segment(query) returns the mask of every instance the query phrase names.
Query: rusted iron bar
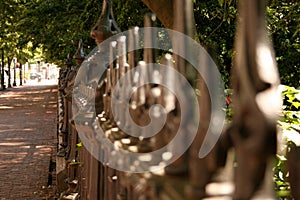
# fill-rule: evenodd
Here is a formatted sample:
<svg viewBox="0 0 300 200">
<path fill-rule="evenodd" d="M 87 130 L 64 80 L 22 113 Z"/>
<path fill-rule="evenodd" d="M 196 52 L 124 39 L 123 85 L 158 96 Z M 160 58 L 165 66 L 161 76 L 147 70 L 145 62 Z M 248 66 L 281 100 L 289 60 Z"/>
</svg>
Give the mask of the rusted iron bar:
<svg viewBox="0 0 300 200">
<path fill-rule="evenodd" d="M 273 51 L 267 31 L 265 12 L 265 1 L 259 0 L 244 0 L 239 2 L 239 14 L 240 18 L 237 29 L 235 44 L 235 49 L 237 53 L 234 60 L 234 66 L 232 72 L 232 87 L 234 91 L 233 97 L 234 107 L 234 113 L 232 127 L 230 131 L 231 138 L 236 151 L 236 157 L 238 165 L 236 169 L 235 182 L 236 188 L 233 199 L 250 199 L 260 186 L 264 179 L 266 167 L 276 152 L 276 121 L 278 112 L 280 108 L 280 96 L 278 92 L 279 80 L 276 64 Z"/>
<path fill-rule="evenodd" d="M 118 27 L 113 15 L 112 6 L 112 0 L 104 0 L 102 6 L 102 11 L 100 16 L 96 24 L 93 28 L 91 32 L 91 36 L 94 40 L 95 38 L 96 43 L 99 44 L 106 39 L 115 34 L 121 31 L 120 30 Z"/>
<path fill-rule="evenodd" d="M 139 58 L 139 51 L 137 50 L 139 46 L 139 27 L 134 27 L 129 30 L 129 31 L 128 52 L 129 50 L 128 57 L 128 63 L 130 67 L 130 69 L 134 69 L 137 65 Z"/>
</svg>

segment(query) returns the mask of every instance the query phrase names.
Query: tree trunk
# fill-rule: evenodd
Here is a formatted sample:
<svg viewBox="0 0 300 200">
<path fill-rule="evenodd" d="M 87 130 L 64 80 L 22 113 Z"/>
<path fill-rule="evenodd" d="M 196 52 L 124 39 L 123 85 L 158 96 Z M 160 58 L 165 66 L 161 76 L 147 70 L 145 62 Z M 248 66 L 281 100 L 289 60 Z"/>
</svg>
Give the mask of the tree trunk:
<svg viewBox="0 0 300 200">
<path fill-rule="evenodd" d="M 10 73 L 11 67 L 11 60 L 8 56 L 7 58 L 8 62 L 8 88 L 11 88 L 11 71 Z"/>
</svg>

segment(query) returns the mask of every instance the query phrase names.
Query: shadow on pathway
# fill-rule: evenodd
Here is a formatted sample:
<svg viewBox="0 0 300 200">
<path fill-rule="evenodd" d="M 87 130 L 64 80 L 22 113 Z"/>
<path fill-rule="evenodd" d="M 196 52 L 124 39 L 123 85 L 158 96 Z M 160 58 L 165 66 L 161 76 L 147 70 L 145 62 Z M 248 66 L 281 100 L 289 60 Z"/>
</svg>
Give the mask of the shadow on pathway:
<svg viewBox="0 0 300 200">
<path fill-rule="evenodd" d="M 4 91 L 0 91 L 0 200 L 36 200 L 47 199 L 47 196 L 50 196 L 48 189 L 49 180 L 49 166 L 51 158 L 55 152 L 56 138 L 57 92 L 57 85 L 49 85 L 30 85 L 9 89 Z"/>
</svg>

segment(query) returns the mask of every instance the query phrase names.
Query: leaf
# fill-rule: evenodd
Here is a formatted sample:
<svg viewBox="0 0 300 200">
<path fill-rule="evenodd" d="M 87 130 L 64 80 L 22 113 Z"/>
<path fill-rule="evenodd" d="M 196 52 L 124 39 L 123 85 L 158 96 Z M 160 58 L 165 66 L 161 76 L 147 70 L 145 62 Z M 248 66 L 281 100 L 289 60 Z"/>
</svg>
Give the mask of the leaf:
<svg viewBox="0 0 300 200">
<path fill-rule="evenodd" d="M 78 147 L 82 147 L 82 142 L 78 143 L 75 145 Z"/>
<path fill-rule="evenodd" d="M 277 192 L 277 195 L 280 197 L 286 197 L 290 196 L 290 191 L 288 190 L 281 190 Z"/>
<path fill-rule="evenodd" d="M 277 155 L 277 158 L 281 161 L 287 161 L 287 158 L 285 156 Z"/>
<path fill-rule="evenodd" d="M 73 162 L 70 162 L 69 164 L 70 166 L 79 165 L 82 163 L 80 162 L 75 162 L 77 161 Z"/>
<path fill-rule="evenodd" d="M 300 101 L 300 91 L 299 89 L 297 94 L 295 94 L 295 98 Z"/>
<path fill-rule="evenodd" d="M 282 121 L 278 121 L 278 122 L 280 126 L 283 130 L 289 130 L 291 128 L 291 124 L 289 123 L 284 122 Z"/>
<path fill-rule="evenodd" d="M 279 186 L 285 185 L 286 184 L 282 181 L 276 181 L 276 185 Z"/>
<path fill-rule="evenodd" d="M 79 151 L 82 146 L 83 146 L 82 142 L 78 143 L 76 145 L 76 151 Z"/>
<path fill-rule="evenodd" d="M 292 103 L 295 98 L 294 93 L 290 93 L 285 96 L 288 97 L 288 102 Z"/>
<path fill-rule="evenodd" d="M 227 23 L 230 24 L 230 18 L 227 18 Z"/>
<path fill-rule="evenodd" d="M 300 102 L 292 102 L 292 105 L 298 109 L 300 105 Z"/>
<path fill-rule="evenodd" d="M 224 0 L 218 0 L 220 6 L 222 6 L 224 2 Z"/>
</svg>

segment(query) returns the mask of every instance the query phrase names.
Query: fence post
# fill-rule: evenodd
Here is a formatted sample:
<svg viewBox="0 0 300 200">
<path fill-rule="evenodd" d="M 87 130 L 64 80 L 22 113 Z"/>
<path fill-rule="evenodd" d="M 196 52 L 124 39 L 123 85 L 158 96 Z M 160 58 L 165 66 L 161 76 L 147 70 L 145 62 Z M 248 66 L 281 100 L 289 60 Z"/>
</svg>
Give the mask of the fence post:
<svg viewBox="0 0 300 200">
<path fill-rule="evenodd" d="M 267 30 L 265 12 L 266 1 L 260 0 L 244 0 L 239 2 L 239 15 L 240 19 L 237 28 L 235 44 L 235 51 L 239 53 L 234 58 L 234 66 L 232 70 L 232 86 L 234 91 L 233 98 L 234 103 L 232 129 L 229 133 L 236 151 L 237 166 L 235 177 L 235 183 L 236 187 L 233 199 L 250 199 L 262 184 L 265 178 L 267 167 L 276 153 L 276 125 L 277 115 L 281 107 L 280 104 L 281 98 L 278 92 L 279 80 L 276 63 Z M 267 177 L 271 182 L 273 177 Z M 267 198 L 272 198 L 273 193 Z"/>
</svg>

